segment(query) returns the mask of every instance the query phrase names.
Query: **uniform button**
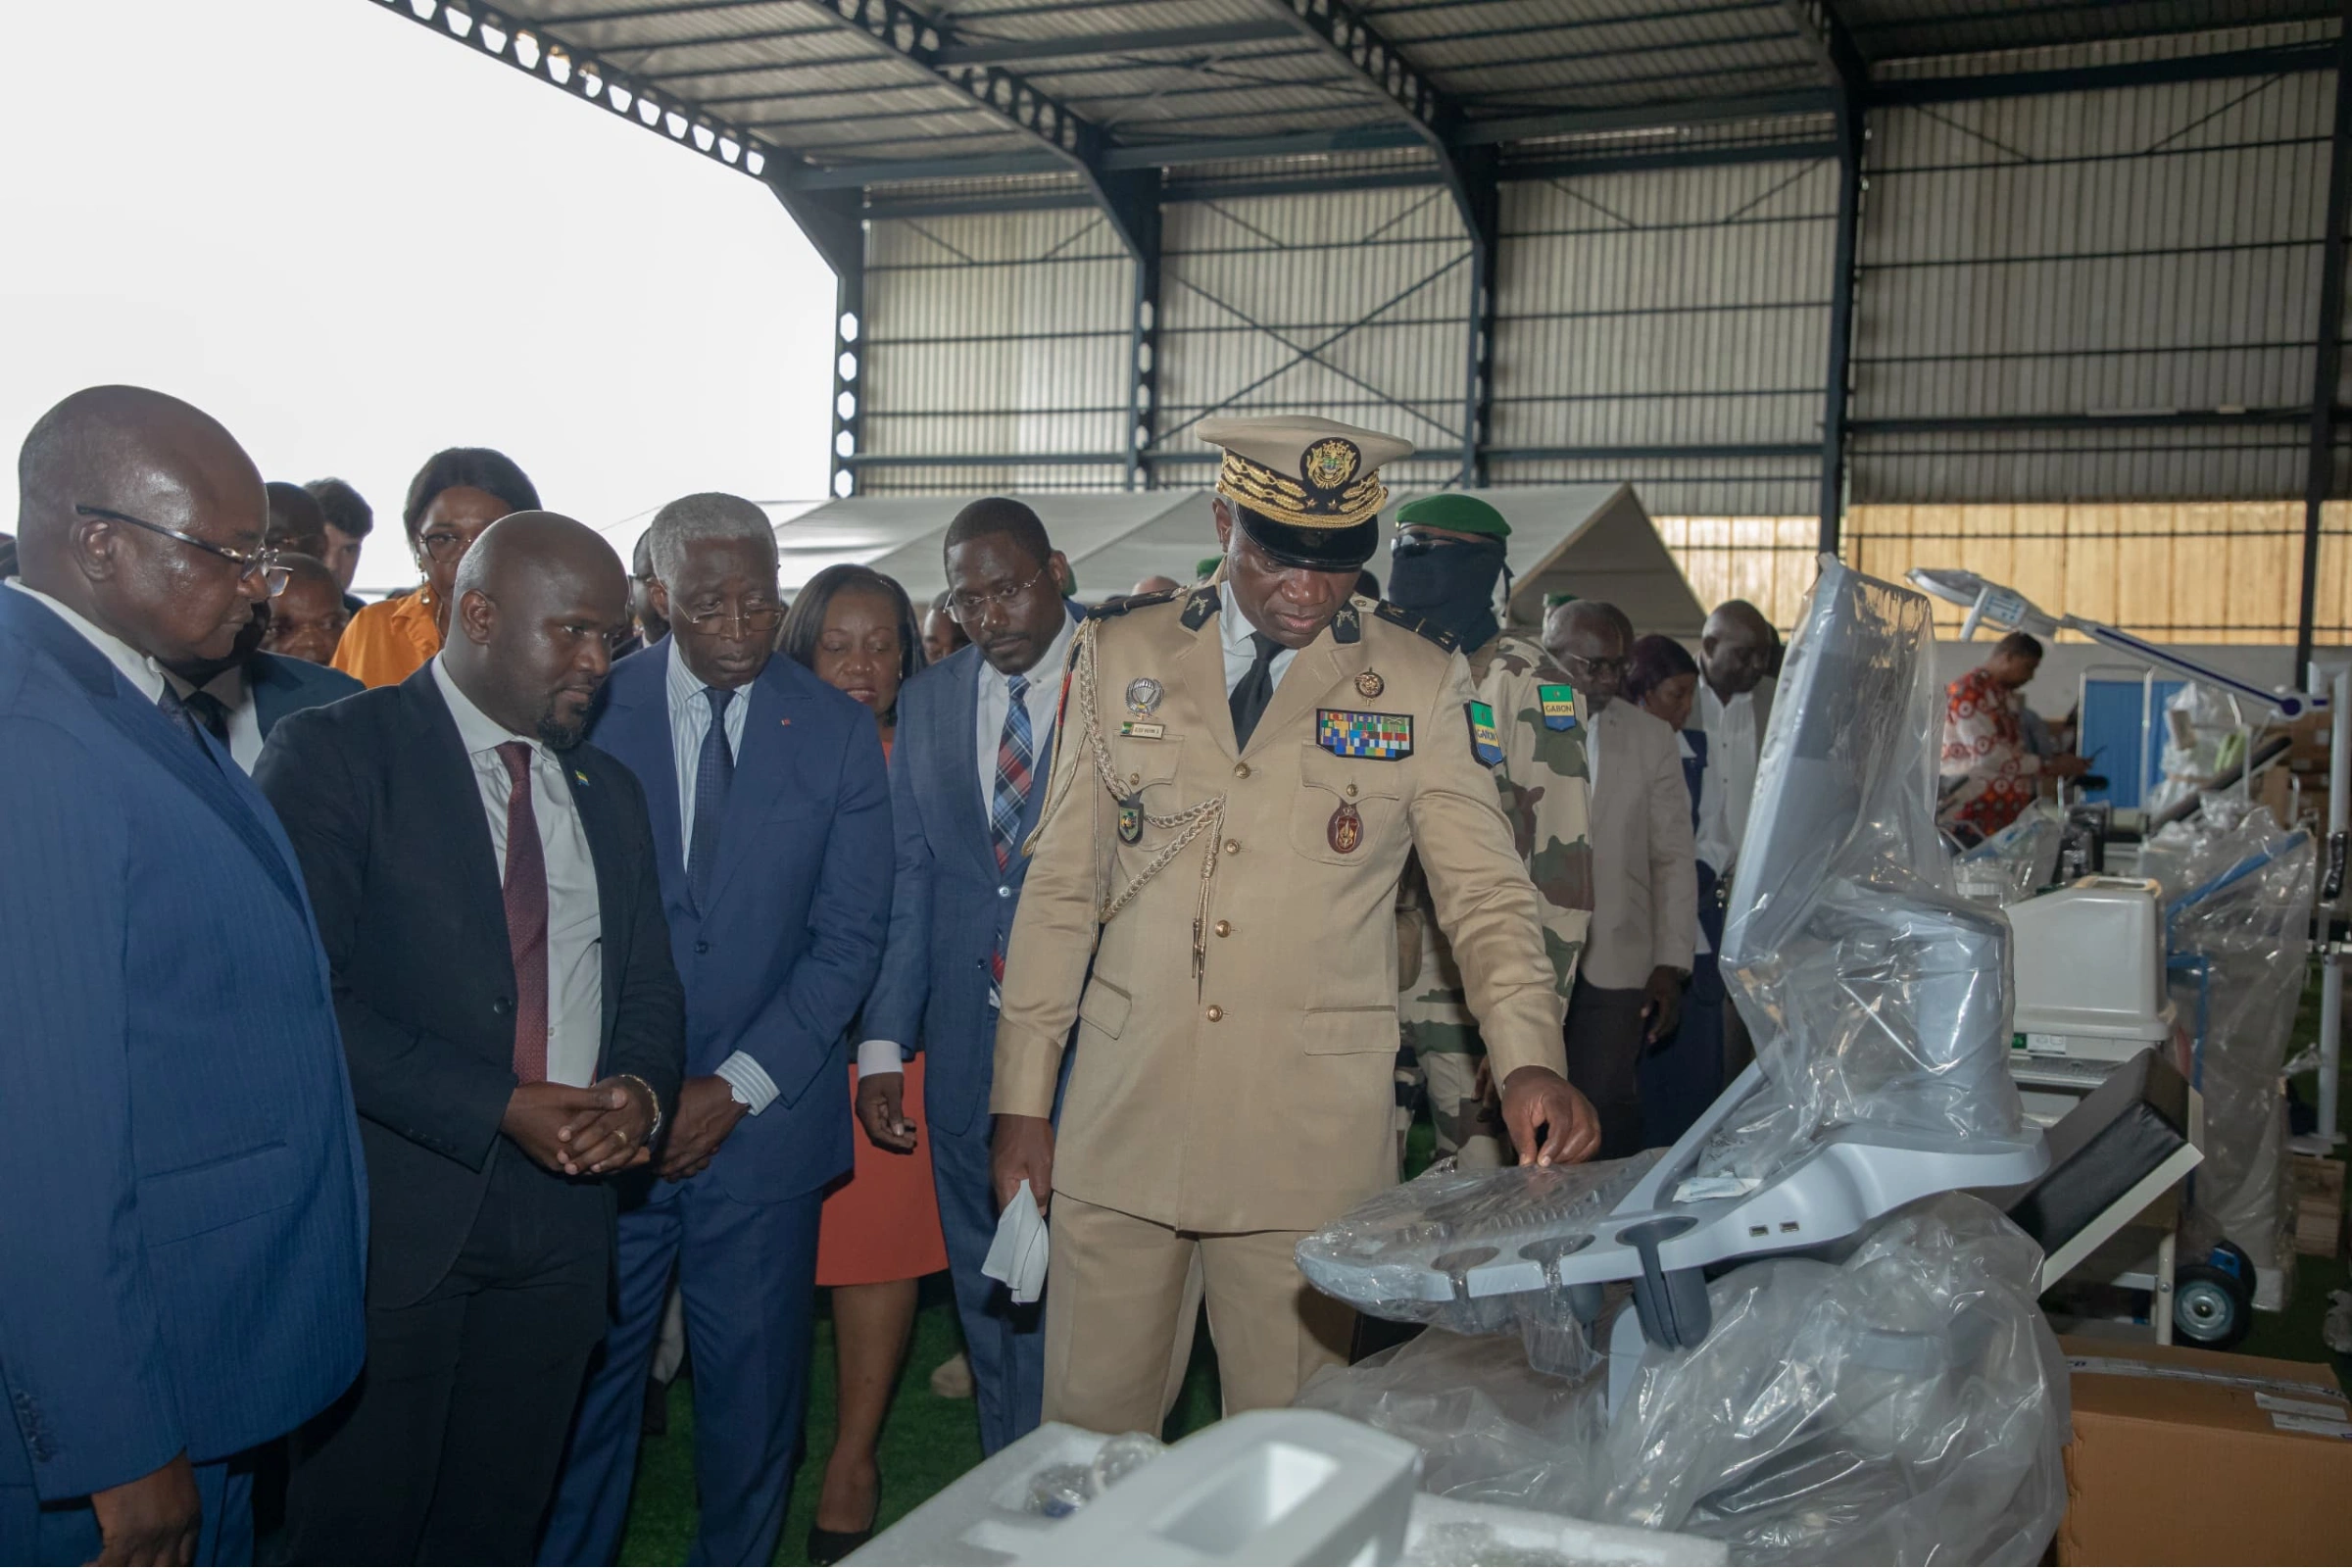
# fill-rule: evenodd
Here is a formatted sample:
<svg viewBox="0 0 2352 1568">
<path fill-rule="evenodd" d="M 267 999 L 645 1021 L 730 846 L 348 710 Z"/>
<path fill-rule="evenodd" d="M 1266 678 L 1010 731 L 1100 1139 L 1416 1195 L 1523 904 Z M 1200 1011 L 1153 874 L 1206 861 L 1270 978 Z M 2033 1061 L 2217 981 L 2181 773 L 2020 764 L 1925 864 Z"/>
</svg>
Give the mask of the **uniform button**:
<svg viewBox="0 0 2352 1568">
<path fill-rule="evenodd" d="M 1235 778 L 1246 779 L 1250 776 L 1251 769 L 1246 762 L 1236 761 L 1233 771 Z"/>
<path fill-rule="evenodd" d="M 1221 938 L 1230 936 L 1232 928 L 1230 921 L 1219 919 L 1215 924 L 1213 928 L 1215 935 Z"/>
<path fill-rule="evenodd" d="M 1212 1023 L 1220 1021 L 1224 1015 L 1221 1006 L 1213 1004 L 1206 1009 L 1205 1017 Z"/>
<path fill-rule="evenodd" d="M 1011 891 L 1008 886 L 1000 886 L 997 890 L 998 896 L 1002 899 L 1009 899 L 1012 895 Z"/>
<path fill-rule="evenodd" d="M 1130 785 L 1140 785 L 1141 781 L 1140 773 L 1131 773 L 1129 779 Z"/>
<path fill-rule="evenodd" d="M 1241 848 L 1237 840 L 1228 838 L 1223 845 L 1223 852 L 1229 856 L 1238 854 Z"/>
<path fill-rule="evenodd" d="M 494 1000 L 490 1007 L 494 1015 L 503 1017 L 508 1015 L 512 1008 L 511 999 L 501 997 Z"/>
<path fill-rule="evenodd" d="M 1346 786 L 1345 792 L 1348 797 L 1354 798 L 1358 792 L 1356 786 L 1351 783 Z"/>
<path fill-rule="evenodd" d="M 708 955 L 710 946 L 707 941 L 699 940 L 694 944 L 694 951 L 697 956 Z"/>
</svg>

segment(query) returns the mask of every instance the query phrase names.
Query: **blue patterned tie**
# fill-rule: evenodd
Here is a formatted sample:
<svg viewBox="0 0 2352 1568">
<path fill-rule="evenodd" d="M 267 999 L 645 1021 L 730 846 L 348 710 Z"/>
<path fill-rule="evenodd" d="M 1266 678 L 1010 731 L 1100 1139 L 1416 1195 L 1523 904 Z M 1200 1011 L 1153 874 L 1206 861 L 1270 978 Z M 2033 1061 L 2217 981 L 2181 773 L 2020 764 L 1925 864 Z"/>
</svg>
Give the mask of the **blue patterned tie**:
<svg viewBox="0 0 2352 1568">
<path fill-rule="evenodd" d="M 1017 852 L 1020 822 L 1031 786 L 1034 758 L 1031 725 L 1024 701 L 1029 682 L 1018 675 L 1007 677 L 1009 704 L 1000 742 L 991 808 L 991 824 L 997 861 L 1001 871 L 1008 870 Z"/>
<path fill-rule="evenodd" d="M 719 840 L 734 765 L 727 740 L 725 717 L 736 692 L 708 686 L 702 692 L 710 709 L 710 723 L 700 751 L 694 800 L 695 810 L 693 835 L 688 857 L 689 893 L 698 913 L 706 909 L 718 856 Z"/>
</svg>

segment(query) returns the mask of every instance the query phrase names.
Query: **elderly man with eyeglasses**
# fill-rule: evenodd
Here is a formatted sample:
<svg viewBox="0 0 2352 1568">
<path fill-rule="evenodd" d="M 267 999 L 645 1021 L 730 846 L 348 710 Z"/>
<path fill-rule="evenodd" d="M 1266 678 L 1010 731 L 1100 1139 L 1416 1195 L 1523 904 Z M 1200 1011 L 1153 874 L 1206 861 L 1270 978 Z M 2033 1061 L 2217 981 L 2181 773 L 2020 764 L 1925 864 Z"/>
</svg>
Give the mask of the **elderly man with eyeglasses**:
<svg viewBox="0 0 2352 1568">
<path fill-rule="evenodd" d="M 775 1556 L 804 1421 L 822 1196 L 852 1166 L 847 1031 L 879 967 L 891 898 L 891 808 L 881 740 L 869 710 L 773 649 L 782 613 L 776 540 L 764 512 L 744 498 L 707 492 L 664 505 L 649 528 L 652 606 L 669 632 L 614 667 L 589 740 L 631 769 L 644 788 L 671 950 L 687 1002 L 686 1075 L 654 1166 L 620 1192 L 615 1313 L 580 1405 L 538 1553 L 541 1563 L 612 1563 L 621 1549 L 649 1373 L 672 1275 L 677 1279 L 696 1390 L 694 1460 L 701 1509 L 690 1562 L 765 1564 Z"/>
<path fill-rule="evenodd" d="M 229 433 L 195 408 L 158 393 L 119 385 L 76 392 L 40 418 L 20 456 L 22 565 L 0 597 L 0 1096 L 13 1127 L 0 1152 L 0 1393 L 14 1415 L 0 1432 L 0 1562 L 251 1562 L 250 1450 L 278 1438 L 337 1397 L 359 1371 L 364 1351 L 365 1193 L 357 1127 L 328 975 L 299 864 L 275 815 L 176 673 L 230 660 L 280 575 L 266 548 L 262 477 Z"/>
</svg>

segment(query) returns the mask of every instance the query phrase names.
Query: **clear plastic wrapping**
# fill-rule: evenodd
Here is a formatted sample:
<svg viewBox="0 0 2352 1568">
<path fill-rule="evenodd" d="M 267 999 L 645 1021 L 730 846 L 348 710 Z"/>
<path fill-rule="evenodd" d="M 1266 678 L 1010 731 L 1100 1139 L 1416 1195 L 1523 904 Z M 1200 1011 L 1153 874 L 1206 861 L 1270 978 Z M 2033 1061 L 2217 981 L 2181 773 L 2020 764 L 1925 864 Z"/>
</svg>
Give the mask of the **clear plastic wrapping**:
<svg viewBox="0 0 2352 1568">
<path fill-rule="evenodd" d="M 2316 848 L 2307 834 L 2281 832 L 2265 808 L 2216 802 L 2191 821 L 2166 829 L 2153 847 L 2161 852 L 2152 872 L 2166 880 L 2170 904 L 2171 990 L 2178 1013 L 2201 1041 L 2197 1080 L 2205 1102 L 2204 1159 L 2193 1179 L 2194 1215 L 2189 1234 L 2202 1247 L 2224 1238 L 2241 1248 L 2261 1270 L 2279 1271 L 2291 1261 L 2291 1200 L 2286 1194 L 2284 1062 L 2305 975 L 2316 874 Z"/>
<path fill-rule="evenodd" d="M 1954 858 L 1953 869 L 1958 893 L 1974 901 L 1999 907 L 2031 897 L 2049 883 L 2054 871 L 2066 822 L 2054 806 L 2037 802 L 2004 829 Z"/>
<path fill-rule="evenodd" d="M 1934 813 L 1944 702 L 1936 681 L 1928 600 L 1827 562 L 1790 643 L 1761 758 L 1748 837 L 1735 869 L 1720 961 L 1727 986 L 1748 1026 L 1767 1084 L 1702 1156 L 1703 1172 L 1767 1178 L 1834 1127 L 1863 1125 L 1946 1147 L 2022 1136 L 2023 1106 L 2007 1069 L 2011 1003 L 2006 922 L 1996 912 L 1959 898 Z"/>
<path fill-rule="evenodd" d="M 1738 1561 L 2032 1563 L 2038 1560 L 2066 1506 L 2060 1452 L 2070 1431 L 2064 1362 L 2034 1300 L 2039 1250 L 1993 1208 L 1975 1198 L 1950 1193 L 1910 1206 L 1873 1226 L 1841 1263 L 1781 1257 L 1734 1270 L 1708 1285 L 1715 1328 L 1695 1350 L 1646 1349 L 1630 1396 L 1605 1410 L 1599 1374 L 1560 1379 L 1533 1370 L 1516 1339 L 1431 1333 L 1358 1366 L 1320 1374 L 1298 1402 L 1363 1421 L 1415 1443 L 1426 1454 L 1423 1489 L 1448 1497 L 1532 1507 L 1609 1524 L 1685 1532 L 1726 1541 Z"/>
</svg>

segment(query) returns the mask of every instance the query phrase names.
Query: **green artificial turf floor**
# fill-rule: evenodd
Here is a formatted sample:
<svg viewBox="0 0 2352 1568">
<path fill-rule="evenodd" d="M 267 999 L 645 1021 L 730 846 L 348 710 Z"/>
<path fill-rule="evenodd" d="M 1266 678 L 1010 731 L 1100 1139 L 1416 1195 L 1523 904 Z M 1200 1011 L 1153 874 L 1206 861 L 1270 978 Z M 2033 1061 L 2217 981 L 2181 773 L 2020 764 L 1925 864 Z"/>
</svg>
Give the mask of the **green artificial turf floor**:
<svg viewBox="0 0 2352 1568">
<path fill-rule="evenodd" d="M 961 1347 L 944 1276 L 926 1281 L 911 1353 L 884 1432 L 880 1451 L 882 1494 L 878 1525 L 887 1527 L 979 1461 L 981 1456 L 973 1402 L 935 1397 L 928 1386 L 929 1373 Z M 684 1562 L 697 1514 L 691 1466 L 693 1404 L 690 1378 L 681 1378 L 670 1390 L 668 1433 L 645 1442 L 621 1563 L 673 1564 Z M 2343 1258 L 2299 1257 L 2292 1297 L 2279 1314 L 2258 1313 L 2240 1353 L 2302 1361 L 2331 1361 L 2341 1384 L 2352 1391 L 2352 1356 L 2330 1355 L 2319 1334 L 2331 1292 L 2352 1288 L 2352 1272 Z M 799 1469 L 776 1563 L 805 1564 L 807 1536 L 832 1436 L 835 1388 L 831 1323 L 820 1301 L 808 1425 L 808 1453 Z M 1172 1439 L 1210 1423 L 1219 1409 L 1214 1366 L 1204 1331 L 1197 1336 L 1191 1373 L 1164 1436 Z M 2317 1033 L 2317 984 L 2309 992 L 2293 1037 L 2298 1047 Z M 1428 1159 L 1428 1127 L 1416 1126 L 1407 1166 L 1417 1171 Z M 2316 1103 L 2316 1085 L 2309 1074 L 2296 1081 L 2305 1103 Z M 2338 1108 L 2347 1132 L 2352 1134 L 2352 1103 Z"/>
</svg>

